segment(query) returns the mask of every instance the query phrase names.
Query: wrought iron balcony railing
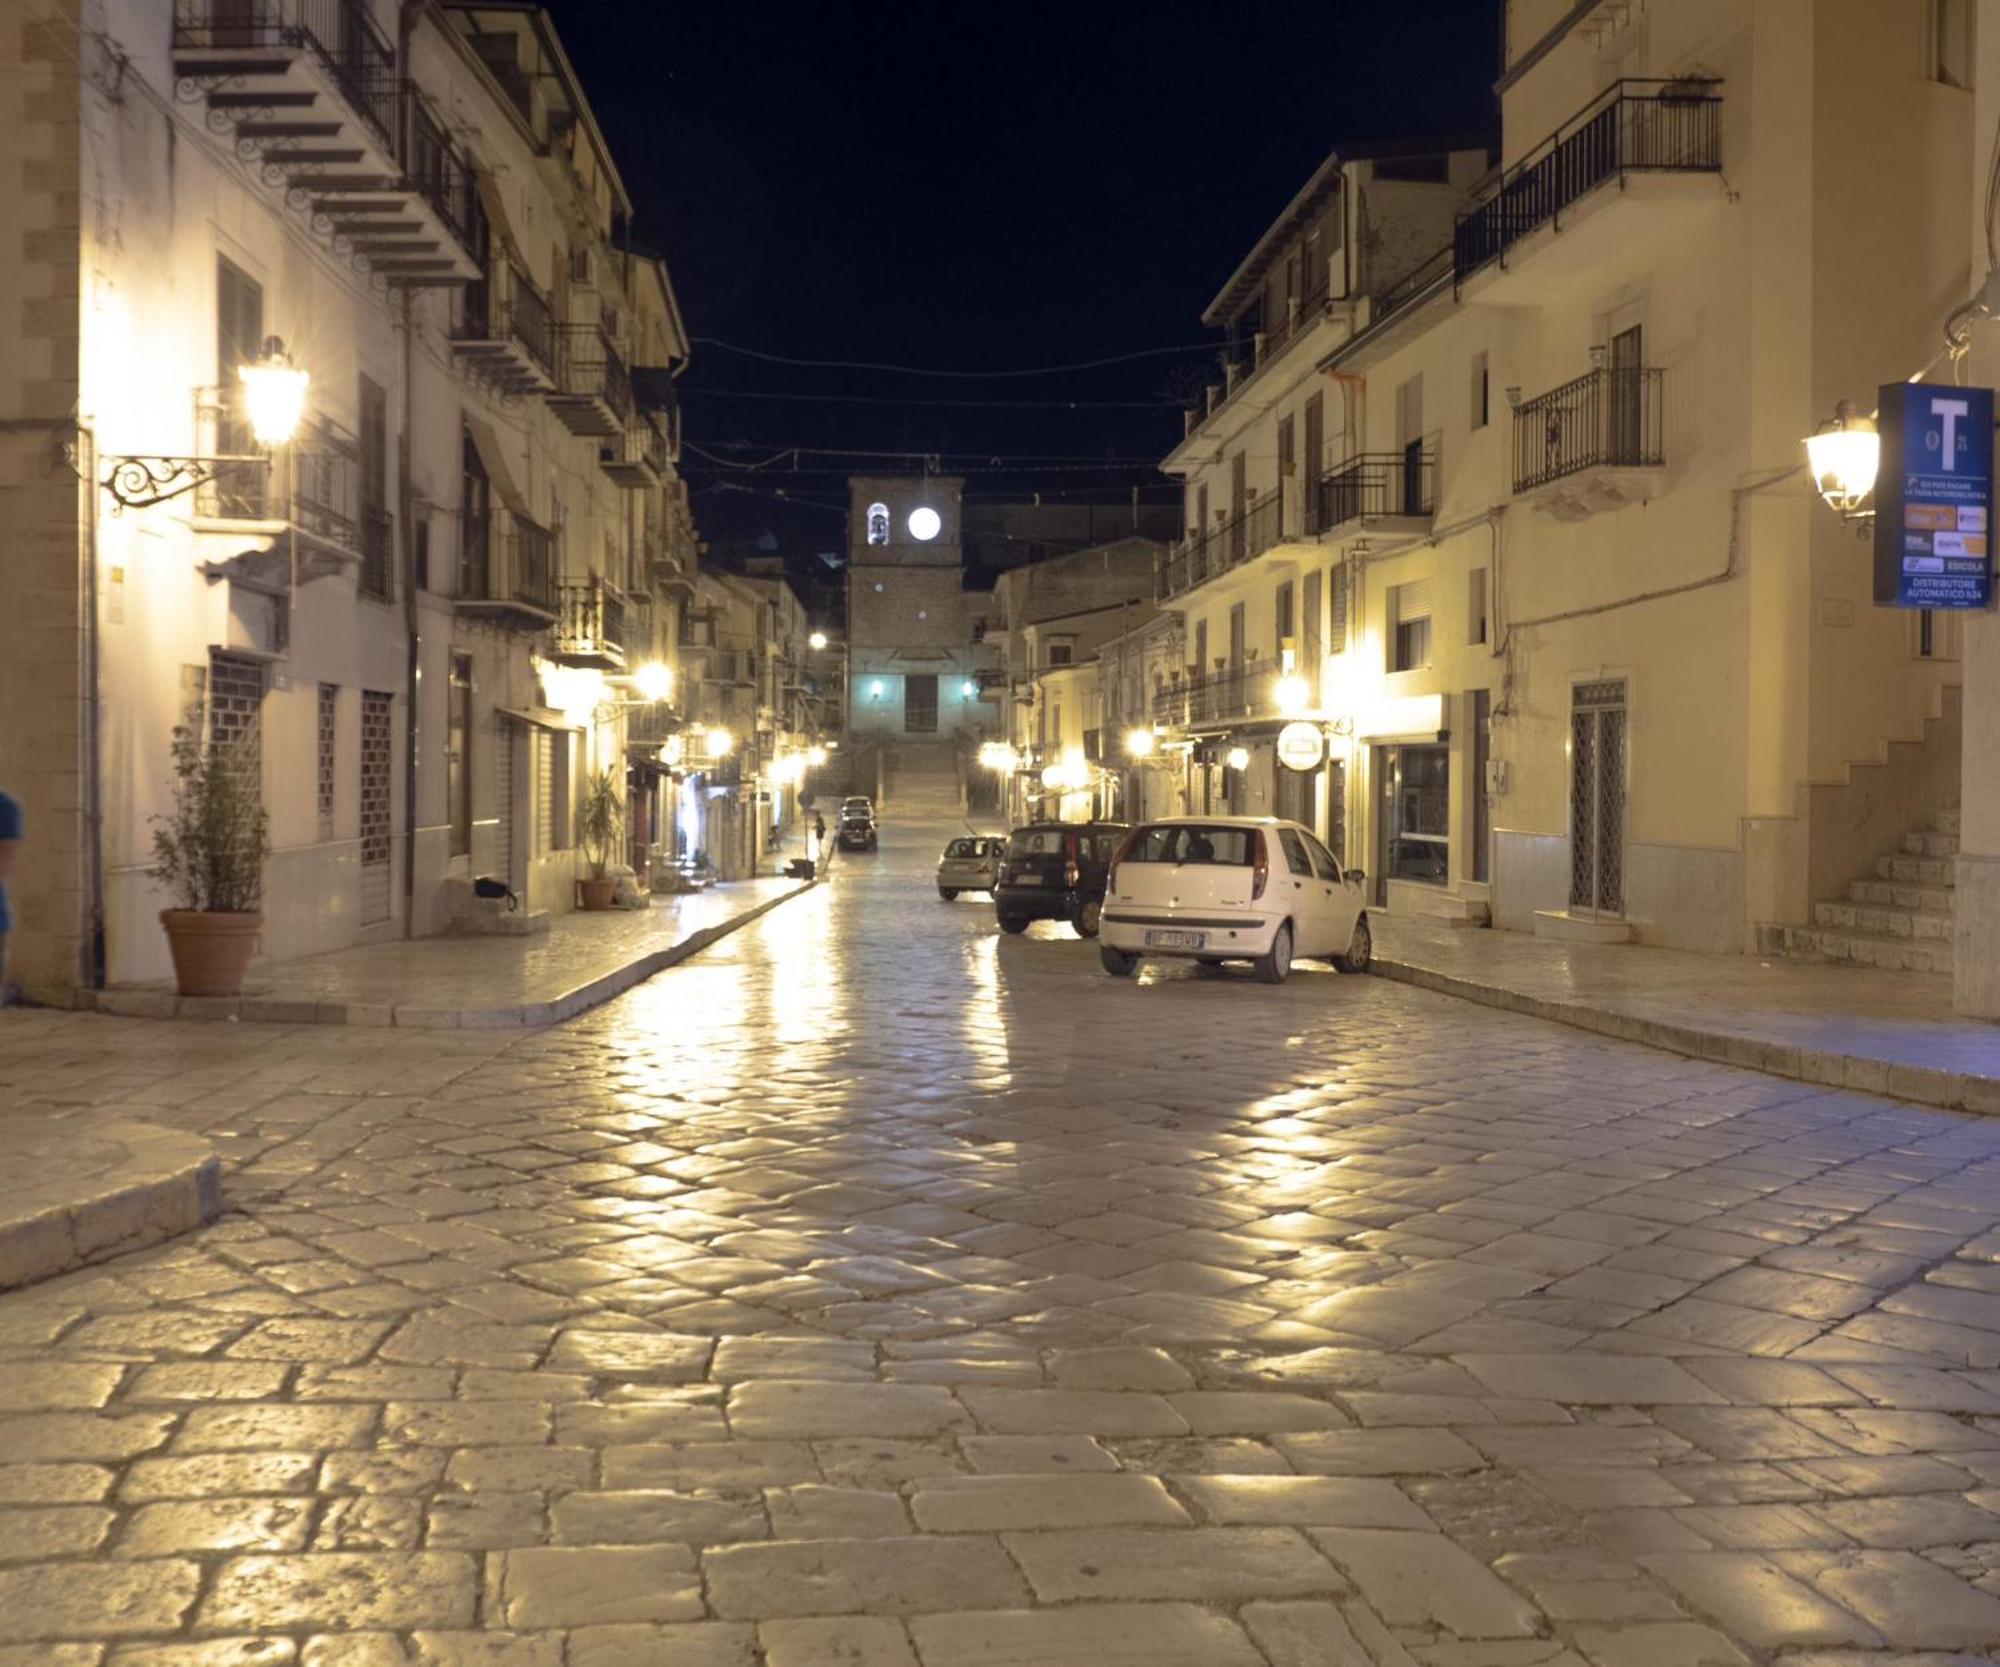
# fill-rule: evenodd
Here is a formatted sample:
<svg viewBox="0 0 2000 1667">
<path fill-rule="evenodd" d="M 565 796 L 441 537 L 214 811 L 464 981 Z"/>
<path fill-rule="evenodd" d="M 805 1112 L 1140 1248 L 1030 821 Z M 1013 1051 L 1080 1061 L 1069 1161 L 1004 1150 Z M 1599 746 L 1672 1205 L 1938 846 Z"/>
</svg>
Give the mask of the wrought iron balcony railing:
<svg viewBox="0 0 2000 1667">
<path fill-rule="evenodd" d="M 1592 467 L 1643 468 L 1664 465 L 1664 375 L 1659 368 L 1597 368 L 1518 407 L 1514 414 L 1513 491 L 1528 492 Z"/>
<path fill-rule="evenodd" d="M 557 614 L 555 539 L 550 530 L 502 509 L 463 517 L 458 599 L 462 611 L 511 613 L 533 628 L 552 622 Z"/>
<path fill-rule="evenodd" d="M 1224 521 L 1205 533 L 1180 542 L 1171 547 L 1160 570 L 1160 596 L 1177 596 L 1265 552 L 1287 535 L 1282 491 L 1268 494 L 1241 514 Z"/>
<path fill-rule="evenodd" d="M 1413 450 L 1394 453 L 1363 453 L 1336 466 L 1315 483 L 1307 506 L 1313 532 L 1330 532 L 1352 521 L 1392 517 L 1426 519 L 1434 513 L 1436 469 L 1434 452 Z"/>
<path fill-rule="evenodd" d="M 564 663 L 616 668 L 624 665 L 626 636 L 624 599 L 599 578 L 561 584 L 559 588 L 559 615 L 553 657 Z"/>
<path fill-rule="evenodd" d="M 393 49 L 377 29 L 363 0 L 175 0 L 172 45 L 176 51 L 226 52 L 286 49 L 307 51 L 386 146 L 398 148 L 398 92 Z"/>
<path fill-rule="evenodd" d="M 632 408 L 632 387 L 628 367 L 609 337 L 598 324 L 558 324 L 557 329 L 557 378 L 550 402 L 573 433 L 604 436 L 617 433 L 628 422 Z"/>
<path fill-rule="evenodd" d="M 398 153 L 410 184 L 425 199 L 463 249 L 476 250 L 479 245 L 478 228 L 482 214 L 474 173 L 466 152 L 445 127 L 436 112 L 414 83 L 404 82 L 401 91 Z"/>
<path fill-rule="evenodd" d="M 1170 728 L 1183 729 L 1213 727 L 1235 721 L 1279 715 L 1277 688 L 1282 674 L 1277 664 L 1256 663 L 1191 674 L 1155 694 L 1153 702 L 1153 722 Z"/>
<path fill-rule="evenodd" d="M 506 390 L 518 392 L 545 390 L 553 385 L 557 361 L 555 326 L 550 302 L 525 271 L 511 259 L 496 254 L 486 275 L 468 286 L 452 331 L 454 350 L 496 380 Z"/>
<path fill-rule="evenodd" d="M 1714 172 L 1720 170 L 1721 99 L 1718 80 L 1679 78 L 1670 80 L 1620 79 L 1506 171 L 1492 195 L 1458 215 L 1454 236 L 1454 267 L 1459 283 L 1500 257 L 1514 244 L 1607 181 L 1640 172 Z"/>
</svg>

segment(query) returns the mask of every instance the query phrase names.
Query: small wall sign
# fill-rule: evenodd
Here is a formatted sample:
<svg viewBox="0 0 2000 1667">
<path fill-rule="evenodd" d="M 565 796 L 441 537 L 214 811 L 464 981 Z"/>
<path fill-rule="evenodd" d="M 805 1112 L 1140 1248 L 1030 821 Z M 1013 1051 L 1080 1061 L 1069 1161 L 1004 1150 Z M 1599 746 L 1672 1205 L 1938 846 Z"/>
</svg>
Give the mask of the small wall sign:
<svg viewBox="0 0 2000 1667">
<path fill-rule="evenodd" d="M 1279 762 L 1285 767 L 1298 772 L 1309 772 L 1319 767 L 1325 756 L 1325 738 L 1318 724 L 1306 721 L 1294 721 L 1285 725 L 1279 730 L 1276 740 L 1276 751 Z"/>
</svg>

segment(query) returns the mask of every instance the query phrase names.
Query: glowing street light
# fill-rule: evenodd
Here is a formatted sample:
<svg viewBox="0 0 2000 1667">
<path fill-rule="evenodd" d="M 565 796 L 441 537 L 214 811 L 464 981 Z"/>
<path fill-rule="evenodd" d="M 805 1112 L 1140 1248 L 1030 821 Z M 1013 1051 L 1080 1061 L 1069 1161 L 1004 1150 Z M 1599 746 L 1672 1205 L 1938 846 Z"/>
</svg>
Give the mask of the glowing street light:
<svg viewBox="0 0 2000 1667">
<path fill-rule="evenodd" d="M 735 743 L 734 737 L 728 729 L 717 727 L 707 731 L 704 738 L 705 751 L 710 760 L 719 760 L 728 756 L 733 750 Z"/>
<path fill-rule="evenodd" d="M 1863 514 L 1874 489 L 1880 461 L 1880 438 L 1873 419 L 1858 415 L 1852 401 L 1839 401 L 1834 417 L 1805 439 L 1809 468 L 1818 491 L 1828 506 L 1844 517 Z"/>
<path fill-rule="evenodd" d="M 274 335 L 266 339 L 261 360 L 238 367 L 237 375 L 243 389 L 252 431 L 258 443 L 267 446 L 285 445 L 292 439 L 303 413 L 310 373 L 291 364 L 280 338 Z"/>
<path fill-rule="evenodd" d="M 1131 729 L 1126 736 L 1124 742 L 1127 755 L 1135 760 L 1142 760 L 1152 755 L 1156 748 L 1156 738 L 1152 730 L 1143 727 Z"/>
<path fill-rule="evenodd" d="M 828 754 L 826 747 L 816 745 L 809 749 L 806 756 L 809 765 L 816 768 L 823 765 L 827 762 Z"/>
<path fill-rule="evenodd" d="M 808 638 L 808 647 L 815 651 L 821 651 L 827 647 L 829 639 L 824 631 L 813 631 Z"/>
<path fill-rule="evenodd" d="M 1280 678 L 1276 686 L 1276 699 L 1280 712 L 1288 716 L 1305 711 L 1311 700 L 1311 688 L 1307 679 L 1297 674 L 1290 674 Z"/>
<path fill-rule="evenodd" d="M 1238 746 L 1228 750 L 1224 761 L 1229 769 L 1239 772 L 1247 770 L 1250 760 L 1248 749 Z"/>
<path fill-rule="evenodd" d="M 648 661 L 637 668 L 632 677 L 632 683 L 642 700 L 659 703 L 670 698 L 672 690 L 672 669 L 660 661 Z"/>
</svg>

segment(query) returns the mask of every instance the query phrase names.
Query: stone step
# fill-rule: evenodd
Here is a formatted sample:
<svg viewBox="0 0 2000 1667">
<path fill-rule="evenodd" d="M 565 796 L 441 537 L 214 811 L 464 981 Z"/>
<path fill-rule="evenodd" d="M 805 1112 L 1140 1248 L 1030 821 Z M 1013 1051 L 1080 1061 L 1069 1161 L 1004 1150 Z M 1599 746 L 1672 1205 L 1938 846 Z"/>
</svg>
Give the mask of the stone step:
<svg viewBox="0 0 2000 1667">
<path fill-rule="evenodd" d="M 1955 881 L 1955 860 L 1945 858 L 1899 855 L 1878 858 L 1875 869 L 1877 877 L 1882 879 L 1945 888 L 1951 887 Z"/>
<path fill-rule="evenodd" d="M 1844 901 L 1821 901 L 1814 904 L 1814 925 L 1824 928 L 1860 932 L 1871 936 L 1921 940 L 1949 941 L 1953 937 L 1955 922 L 1950 910 L 1936 911 Z"/>
<path fill-rule="evenodd" d="M 1955 892 L 1949 887 L 1934 887 L 1877 879 L 1862 879 L 1850 883 L 1846 900 L 1854 903 L 1949 914 L 1953 911 Z"/>
<path fill-rule="evenodd" d="M 1952 971 L 1953 955 L 1950 941 L 1920 940 L 1875 936 L 1859 932 L 1810 927 L 1789 926 L 1782 929 L 1783 954 L 1809 956 L 1885 969 L 1947 974 Z"/>
<path fill-rule="evenodd" d="M 1955 857 L 1959 850 L 1959 835 L 1955 832 L 1942 832 L 1931 830 L 1920 830 L 1907 833 L 1903 836 L 1901 847 L 1903 854 L 1914 856 L 1944 858 Z"/>
</svg>

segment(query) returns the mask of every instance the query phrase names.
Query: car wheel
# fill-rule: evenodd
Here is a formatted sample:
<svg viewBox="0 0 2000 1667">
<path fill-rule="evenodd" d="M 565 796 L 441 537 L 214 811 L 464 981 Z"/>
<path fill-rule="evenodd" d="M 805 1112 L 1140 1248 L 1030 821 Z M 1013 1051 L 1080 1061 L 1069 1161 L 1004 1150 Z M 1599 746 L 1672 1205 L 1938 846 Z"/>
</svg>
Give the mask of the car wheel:
<svg viewBox="0 0 2000 1667">
<path fill-rule="evenodd" d="M 1293 949 L 1293 937 L 1289 923 L 1279 925 L 1273 938 L 1270 951 L 1254 960 L 1254 970 L 1258 981 L 1269 984 L 1281 984 L 1289 975 Z"/>
<path fill-rule="evenodd" d="M 1346 954 L 1332 957 L 1332 964 L 1340 973 L 1363 973 L 1367 971 L 1372 959 L 1372 934 L 1365 912 L 1358 919 Z"/>
<path fill-rule="evenodd" d="M 1102 904 L 1100 900 L 1086 900 L 1079 904 L 1073 914 L 1071 924 L 1080 937 L 1087 939 L 1097 938 L 1101 922 Z"/>
<path fill-rule="evenodd" d="M 954 901 L 958 895 L 958 890 L 940 886 L 937 893 L 941 899 L 948 902 Z"/>
<path fill-rule="evenodd" d="M 1114 977 L 1125 978 L 1133 975 L 1139 963 L 1140 956 L 1100 944 L 1100 959 L 1105 971 Z"/>
<path fill-rule="evenodd" d="M 1029 922 L 1026 918 L 1001 915 L 997 917 L 999 926 L 1002 931 L 1012 934 L 1018 934 L 1024 931 Z"/>
</svg>

